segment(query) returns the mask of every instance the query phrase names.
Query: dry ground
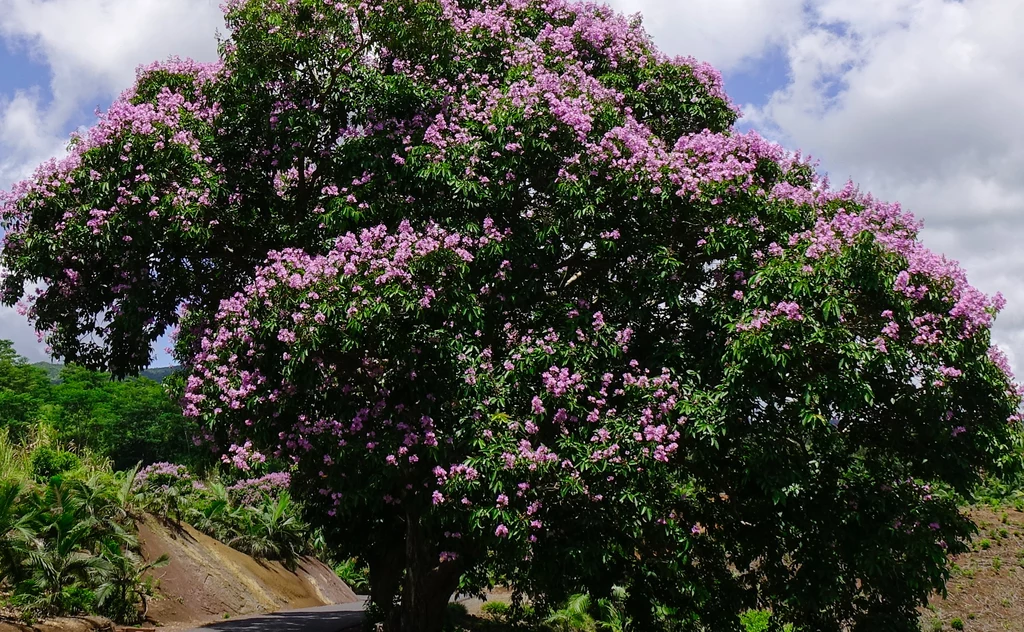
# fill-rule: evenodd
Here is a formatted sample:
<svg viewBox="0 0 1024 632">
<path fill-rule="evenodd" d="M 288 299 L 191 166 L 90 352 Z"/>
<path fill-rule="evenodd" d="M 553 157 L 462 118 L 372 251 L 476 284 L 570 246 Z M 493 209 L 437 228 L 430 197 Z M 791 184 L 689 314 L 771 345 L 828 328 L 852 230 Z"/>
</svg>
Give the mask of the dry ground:
<svg viewBox="0 0 1024 632">
<path fill-rule="evenodd" d="M 954 619 L 959 619 L 967 632 L 1024 632 L 1024 513 L 1011 508 L 996 509 L 980 508 L 971 512 L 981 531 L 973 538 L 972 551 L 955 559 L 947 597 L 936 596 L 922 615 L 922 631 L 929 632 L 954 629 Z"/>
</svg>

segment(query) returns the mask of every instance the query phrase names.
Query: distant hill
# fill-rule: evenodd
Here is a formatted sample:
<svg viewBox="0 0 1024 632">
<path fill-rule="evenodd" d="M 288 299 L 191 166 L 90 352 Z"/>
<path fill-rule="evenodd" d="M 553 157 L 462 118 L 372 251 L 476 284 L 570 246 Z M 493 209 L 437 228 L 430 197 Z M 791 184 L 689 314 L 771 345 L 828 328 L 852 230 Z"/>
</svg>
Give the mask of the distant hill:
<svg viewBox="0 0 1024 632">
<path fill-rule="evenodd" d="M 171 366 L 169 367 L 160 367 L 145 369 L 138 375 L 157 382 L 161 382 L 168 376 L 181 368 L 180 366 Z M 59 376 L 64 364 L 41 362 L 32 364 L 46 371 L 51 381 L 57 383 L 60 381 Z"/>
<path fill-rule="evenodd" d="M 162 382 L 167 377 L 182 368 L 180 366 L 172 366 L 168 367 L 161 367 L 151 368 L 144 370 L 140 373 L 140 377 L 145 377 L 157 382 Z"/>
</svg>

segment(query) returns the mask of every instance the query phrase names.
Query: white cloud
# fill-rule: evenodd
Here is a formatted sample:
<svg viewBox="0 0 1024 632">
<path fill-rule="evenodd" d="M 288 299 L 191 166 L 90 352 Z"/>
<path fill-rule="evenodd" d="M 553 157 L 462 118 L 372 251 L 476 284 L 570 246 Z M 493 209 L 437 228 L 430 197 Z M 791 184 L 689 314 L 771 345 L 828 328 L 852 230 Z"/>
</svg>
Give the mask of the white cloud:
<svg viewBox="0 0 1024 632">
<path fill-rule="evenodd" d="M 10 100 L 0 101 L 0 142 L 7 148 L 17 153 L 36 150 L 47 142 L 44 123 L 41 117 L 38 90 L 32 90 L 28 92 L 17 92 Z"/>
<path fill-rule="evenodd" d="M 609 4 L 627 14 L 642 13 L 646 29 L 651 33 L 660 49 L 670 54 L 689 55 L 711 63 L 721 71 L 732 70 L 760 57 L 771 47 L 786 44 L 792 36 L 804 28 L 803 0 L 667 0 L 610 0 Z"/>
<path fill-rule="evenodd" d="M 32 362 L 47 361 L 48 357 L 44 350 L 44 346 L 37 341 L 37 335 L 25 318 L 12 309 L 2 308 L 0 312 L 0 339 L 13 340 L 15 349 Z"/>
<path fill-rule="evenodd" d="M 29 52 L 32 59 L 48 66 L 50 77 L 40 78 L 40 85 L 7 97 L 0 96 L 0 153 L 4 158 L 0 173 L 4 186 L 38 162 L 64 148 L 69 130 L 89 122 L 81 118 L 95 108 L 108 105 L 116 95 L 131 85 L 137 66 L 175 55 L 205 60 L 216 59 L 215 33 L 223 24 L 217 0 L 0 0 L 0 35 L 12 49 Z M 40 96 L 41 84 L 47 81 L 52 100 L 44 101 Z"/>
<path fill-rule="evenodd" d="M 84 99 L 101 98 L 104 103 L 131 84 L 136 66 L 173 55 L 213 60 L 216 54 L 214 32 L 222 23 L 218 0 L 0 0 L 0 33 L 17 43 L 25 45 L 51 68 L 52 75 L 51 88 L 54 95 L 53 111 L 69 116 L 76 114 Z"/>
<path fill-rule="evenodd" d="M 27 91 L 19 91 L 10 98 L 0 97 L 0 167 L 0 186 L 5 188 L 10 183 L 28 176 L 36 164 L 63 151 L 66 145 L 66 139 L 59 138 L 51 132 L 39 100 L 38 88 Z"/>
</svg>

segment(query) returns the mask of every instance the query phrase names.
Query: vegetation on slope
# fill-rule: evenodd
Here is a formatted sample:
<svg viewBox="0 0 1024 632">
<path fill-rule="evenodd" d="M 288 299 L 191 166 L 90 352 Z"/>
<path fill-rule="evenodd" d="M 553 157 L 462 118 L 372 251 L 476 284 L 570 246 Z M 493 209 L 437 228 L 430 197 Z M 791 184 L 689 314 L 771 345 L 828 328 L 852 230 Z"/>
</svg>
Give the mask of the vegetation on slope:
<svg viewBox="0 0 1024 632">
<path fill-rule="evenodd" d="M 253 557 L 280 561 L 291 567 L 318 542 L 300 517 L 301 509 L 288 495 L 289 474 L 271 471 L 273 462 L 249 473 L 220 467 L 208 447 L 197 447 L 190 427 L 163 385 L 142 377 L 117 382 L 108 375 L 73 366 L 61 367 L 59 381 L 51 380 L 45 370 L 17 355 L 9 341 L 0 340 L 0 604 L 29 618 L 98 612 L 125 623 L 140 621 L 153 588 L 146 578 L 147 571 L 164 560 L 147 564 L 140 558 L 134 522 L 147 512 L 175 524 L 183 522 Z"/>
<path fill-rule="evenodd" d="M 200 481 L 183 466 L 163 462 L 114 472 L 110 461 L 83 450 L 72 451 L 51 435 L 32 434 L 25 443 L 13 444 L 5 430 L 0 431 L 0 602 L 29 618 L 74 614 L 103 614 L 121 622 L 134 623 L 144 617 L 146 601 L 154 591 L 146 572 L 167 562 L 163 559 L 142 562 L 135 524 L 145 514 L 152 514 L 175 526 L 184 522 L 240 551 L 258 559 L 278 560 L 293 569 L 301 556 L 311 553 L 314 538 L 300 516 L 300 510 L 287 493 L 288 474 L 272 474 L 232 482 L 215 476 Z"/>
</svg>

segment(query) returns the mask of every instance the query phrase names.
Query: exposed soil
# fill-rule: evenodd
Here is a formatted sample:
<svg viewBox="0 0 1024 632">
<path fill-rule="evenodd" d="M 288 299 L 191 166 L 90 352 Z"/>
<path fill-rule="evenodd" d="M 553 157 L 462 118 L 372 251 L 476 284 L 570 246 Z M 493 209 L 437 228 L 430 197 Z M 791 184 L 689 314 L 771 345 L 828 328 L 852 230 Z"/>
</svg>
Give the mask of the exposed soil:
<svg viewBox="0 0 1024 632">
<path fill-rule="evenodd" d="M 951 623 L 958 617 L 963 624 L 963 629 L 969 632 L 1024 632 L 1024 514 L 1011 508 L 997 509 L 979 508 L 971 511 L 980 531 L 974 538 L 971 552 L 955 558 L 951 579 L 947 585 L 948 597 L 935 596 L 921 618 L 923 631 L 954 630 Z"/>
<path fill-rule="evenodd" d="M 61 618 L 50 620 L 30 626 L 11 622 L 0 621 L 0 632 L 111 632 L 115 629 L 109 620 L 99 617 L 81 617 L 79 618 Z"/>
<path fill-rule="evenodd" d="M 353 591 L 324 564 L 312 558 L 303 558 L 294 573 L 277 562 L 260 562 L 197 531 L 188 525 L 173 526 L 148 517 L 138 525 L 143 556 L 149 561 L 167 553 L 171 560 L 169 565 L 154 570 L 151 574 L 158 583 L 159 597 L 150 603 L 149 618 L 171 628 L 223 619 L 228 617 L 326 605 L 350 603 L 359 601 Z"/>
</svg>

